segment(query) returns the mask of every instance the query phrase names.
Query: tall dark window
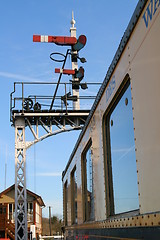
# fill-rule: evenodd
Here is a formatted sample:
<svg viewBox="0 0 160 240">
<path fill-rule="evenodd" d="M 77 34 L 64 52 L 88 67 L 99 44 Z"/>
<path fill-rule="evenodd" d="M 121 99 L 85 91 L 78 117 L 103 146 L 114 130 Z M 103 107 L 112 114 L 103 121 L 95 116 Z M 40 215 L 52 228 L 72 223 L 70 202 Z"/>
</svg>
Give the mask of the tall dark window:
<svg viewBox="0 0 160 240">
<path fill-rule="evenodd" d="M 64 223 L 66 227 L 68 224 L 68 220 L 67 213 L 68 215 L 67 211 L 68 212 L 67 208 L 68 204 L 68 182 L 66 181 L 64 185 L 64 190 L 63 188 L 64 194 Z"/>
<path fill-rule="evenodd" d="M 95 217 L 94 212 L 94 196 L 93 177 L 93 166 L 91 150 L 91 140 L 90 140 L 85 151 L 84 152 L 82 156 L 82 169 L 83 193 L 83 208 L 84 221 L 89 221 L 94 220 Z"/>
<path fill-rule="evenodd" d="M 33 204 L 34 203 L 30 202 L 28 203 L 27 204 L 27 212 L 29 213 L 33 213 Z"/>
<path fill-rule="evenodd" d="M 112 105 L 110 110 L 105 119 L 106 130 L 107 158 L 108 173 L 109 177 L 107 177 L 109 182 L 108 185 L 110 189 L 110 205 L 111 209 L 110 214 L 117 214 L 130 211 L 135 210 L 139 208 L 138 195 L 137 176 L 136 161 L 135 152 L 134 133 L 133 118 L 132 109 L 131 88 L 129 79 L 126 84 L 120 89 L 120 93 L 117 97 Z"/>
<path fill-rule="evenodd" d="M 72 224 L 77 224 L 77 179 L 76 168 L 74 168 L 71 174 L 71 199 L 72 197 L 71 204 L 71 209 L 72 213 L 71 211 L 72 217 Z"/>
<path fill-rule="evenodd" d="M 10 220 L 14 220 L 15 216 L 15 204 L 11 203 L 9 205 L 9 218 Z"/>
</svg>

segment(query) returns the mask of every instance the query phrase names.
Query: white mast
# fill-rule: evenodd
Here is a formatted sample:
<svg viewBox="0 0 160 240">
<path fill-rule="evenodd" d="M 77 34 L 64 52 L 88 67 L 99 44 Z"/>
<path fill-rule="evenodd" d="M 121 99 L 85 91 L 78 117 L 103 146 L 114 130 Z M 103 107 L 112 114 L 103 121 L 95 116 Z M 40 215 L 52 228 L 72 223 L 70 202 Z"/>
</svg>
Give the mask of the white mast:
<svg viewBox="0 0 160 240">
<path fill-rule="evenodd" d="M 80 109 L 79 94 L 79 89 L 72 89 L 72 92 L 73 96 L 77 96 L 77 101 L 75 102 L 73 102 L 73 108 L 74 110 L 78 110 Z M 74 18 L 74 13 L 72 10 L 72 18 L 71 22 L 70 35 L 72 37 L 76 37 L 76 27 L 74 26 L 76 22 Z M 73 70 L 77 69 L 78 71 L 78 62 L 73 61 L 73 58 L 72 60 L 72 68 Z M 75 76 L 72 76 L 72 81 L 77 81 L 79 80 L 73 77 Z M 77 51 L 72 52 L 75 54 L 77 54 Z"/>
</svg>

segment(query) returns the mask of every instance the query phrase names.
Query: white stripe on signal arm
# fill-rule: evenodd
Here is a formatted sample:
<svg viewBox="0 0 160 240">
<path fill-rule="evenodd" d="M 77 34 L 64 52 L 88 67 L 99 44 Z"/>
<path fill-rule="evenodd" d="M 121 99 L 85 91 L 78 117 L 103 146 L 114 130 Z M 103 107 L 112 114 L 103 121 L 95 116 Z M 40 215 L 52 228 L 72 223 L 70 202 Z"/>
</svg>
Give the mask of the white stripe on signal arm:
<svg viewBox="0 0 160 240">
<path fill-rule="evenodd" d="M 41 35 L 41 42 L 48 42 L 48 36 L 46 35 Z"/>
</svg>

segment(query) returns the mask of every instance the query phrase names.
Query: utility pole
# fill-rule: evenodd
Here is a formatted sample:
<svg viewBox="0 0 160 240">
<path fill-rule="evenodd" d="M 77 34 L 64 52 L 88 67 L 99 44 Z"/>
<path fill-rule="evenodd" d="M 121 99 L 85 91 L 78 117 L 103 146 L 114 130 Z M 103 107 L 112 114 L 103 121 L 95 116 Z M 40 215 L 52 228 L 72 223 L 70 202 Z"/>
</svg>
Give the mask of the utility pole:
<svg viewBox="0 0 160 240">
<path fill-rule="evenodd" d="M 51 206 L 49 206 L 49 224 L 50 236 L 52 235 L 51 230 Z"/>
<path fill-rule="evenodd" d="M 6 186 L 7 174 L 7 149 L 8 151 L 7 146 L 6 144 L 6 153 L 5 166 L 5 188 L 6 190 Z"/>
</svg>

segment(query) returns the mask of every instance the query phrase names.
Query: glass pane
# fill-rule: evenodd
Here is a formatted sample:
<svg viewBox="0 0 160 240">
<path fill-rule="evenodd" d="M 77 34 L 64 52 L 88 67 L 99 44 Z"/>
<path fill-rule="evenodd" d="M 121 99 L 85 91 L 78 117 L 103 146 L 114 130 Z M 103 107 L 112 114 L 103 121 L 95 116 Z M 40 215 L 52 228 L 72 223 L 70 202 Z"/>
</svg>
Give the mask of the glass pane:
<svg viewBox="0 0 160 240">
<path fill-rule="evenodd" d="M 64 185 L 64 217 L 65 225 L 66 227 L 68 223 L 67 222 L 67 211 L 68 197 L 68 185 L 67 181 Z"/>
<path fill-rule="evenodd" d="M 115 214 L 124 212 L 134 210 L 139 208 L 138 195 L 137 181 L 136 162 L 135 152 L 134 131 L 132 110 L 131 89 L 130 85 L 116 106 L 112 113 L 110 117 L 110 134 L 111 154 L 112 170 L 113 186 L 114 200 Z"/>
<path fill-rule="evenodd" d="M 3 213 L 6 213 L 6 207 L 3 207 Z"/>
<path fill-rule="evenodd" d="M 73 176 L 73 201 L 74 207 L 73 205 L 74 211 L 74 223 L 77 223 L 77 176 L 76 171 L 75 169 Z"/>
<path fill-rule="evenodd" d="M 33 210 L 33 203 L 30 203 L 30 211 L 32 214 Z"/>
<path fill-rule="evenodd" d="M 91 150 L 90 147 L 86 153 L 86 178 L 87 182 L 86 180 L 87 196 L 87 209 L 88 215 L 87 213 L 88 219 L 89 220 L 94 220 L 94 198 L 93 181 L 93 165 L 91 155 Z"/>
<path fill-rule="evenodd" d="M 12 212 L 12 204 L 9 204 L 9 212 Z"/>
</svg>

